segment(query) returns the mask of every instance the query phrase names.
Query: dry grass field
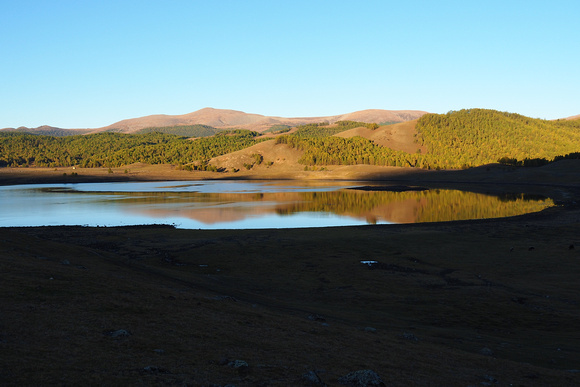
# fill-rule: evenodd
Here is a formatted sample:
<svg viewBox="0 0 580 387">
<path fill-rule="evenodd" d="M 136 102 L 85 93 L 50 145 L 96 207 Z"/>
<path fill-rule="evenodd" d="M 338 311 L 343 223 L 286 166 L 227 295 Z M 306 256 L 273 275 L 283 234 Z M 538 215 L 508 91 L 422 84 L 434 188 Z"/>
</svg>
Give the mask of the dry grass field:
<svg viewBox="0 0 580 387">
<path fill-rule="evenodd" d="M 580 210 L 576 204 L 578 186 L 564 179 L 575 173 L 574 164 L 537 170 L 534 178 L 530 172 L 507 170 L 495 167 L 443 174 L 417 173 L 406 175 L 353 167 L 345 176 L 403 179 L 438 185 L 467 183 L 481 190 L 503 189 L 513 181 L 529 192 L 551 193 L 562 205 L 538 213 L 513 218 L 424 224 L 279 230 L 181 230 L 166 226 L 107 228 L 69 227 L 10 228 L 0 229 L 0 384 L 8 386 L 36 385 L 123 385 L 260 386 L 341 385 L 338 380 L 353 371 L 371 369 L 389 386 L 572 386 L 580 384 L 580 280 Z M 151 169 L 147 175 L 135 166 L 126 175 L 122 170 L 90 176 L 78 170 L 80 180 L 124 178 L 144 179 L 179 179 L 182 171 Z M 28 175 L 3 170 L 0 180 L 2 184 L 63 180 L 62 170 L 39 175 L 40 171 L 27 170 Z M 370 265 L 360 261 L 377 261 Z"/>
<path fill-rule="evenodd" d="M 413 120 L 394 124 L 386 125 L 374 130 L 364 127 L 352 129 L 336 134 L 339 137 L 349 138 L 355 136 L 366 138 L 373 141 L 375 144 L 395 150 L 402 151 L 409 153 L 415 153 L 420 149 L 422 153 L 427 151 L 427 147 L 415 143 L 416 128 L 417 120 Z"/>
</svg>

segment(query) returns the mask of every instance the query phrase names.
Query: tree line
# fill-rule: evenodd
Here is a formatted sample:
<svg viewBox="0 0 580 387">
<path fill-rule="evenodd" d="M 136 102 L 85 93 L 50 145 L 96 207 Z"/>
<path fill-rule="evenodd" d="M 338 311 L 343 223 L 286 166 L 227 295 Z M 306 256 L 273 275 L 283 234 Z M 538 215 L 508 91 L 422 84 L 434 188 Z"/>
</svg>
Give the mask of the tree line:
<svg viewBox="0 0 580 387">
<path fill-rule="evenodd" d="M 220 132 L 221 130 L 211 126 L 199 124 L 193 125 L 180 125 L 176 126 L 154 127 L 149 127 L 138 130 L 136 133 L 140 134 L 156 132 L 161 133 L 179 135 L 177 136 L 196 137 L 207 137 L 212 136 Z"/>
<path fill-rule="evenodd" d="M 534 119 L 516 114 L 482 109 L 470 109 L 440 114 L 428 114 L 418 119 L 416 141 L 417 145 L 427 148 L 427 152 L 407 153 L 380 146 L 370 140 L 359 137 L 344 138 L 330 137 L 337 132 L 325 132 L 313 125 L 308 127 L 307 135 L 302 135 L 298 132 L 278 137 L 276 141 L 305 152 L 300 162 L 307 165 L 340 165 L 365 164 L 387 166 L 408 166 L 429 169 L 446 169 L 467 168 L 486 164 L 499 162 L 510 165 L 537 166 L 564 158 L 574 158 L 580 147 L 580 120 L 564 121 L 553 121 Z M 309 134 L 317 130 L 316 134 Z"/>
<path fill-rule="evenodd" d="M 302 138 L 317 138 L 328 137 L 347 130 L 359 127 L 365 127 L 374 130 L 378 128 L 378 124 L 353 121 L 337 121 L 335 125 L 331 125 L 327 122 L 315 123 L 296 126 L 297 130 L 292 134 Z"/>
<path fill-rule="evenodd" d="M 313 211 L 322 211 L 340 214 L 358 214 L 371 212 L 376 208 L 385 208 L 392 205 L 403 206 L 408 202 L 416 203 L 415 222 L 431 222 L 480 218 L 490 218 L 512 216 L 541 210 L 553 204 L 553 200 L 543 197 L 527 197 L 521 194 L 501 197 L 454 190 L 435 190 L 395 192 L 375 191 L 363 192 L 352 190 L 343 190 L 330 192 L 315 192 L 301 193 L 301 200 L 278 211 L 285 214 Z"/>
<path fill-rule="evenodd" d="M 308 165 L 344 165 L 365 164 L 387 166 L 415 167 L 430 168 L 426 163 L 426 156 L 418 153 L 412 154 L 400 151 L 396 151 L 389 148 L 380 146 L 370 140 L 357 136 L 349 138 L 336 137 L 332 136 L 328 137 L 321 137 L 303 138 L 293 135 L 278 136 L 275 143 L 280 144 L 286 144 L 293 148 L 303 151 L 304 153 L 299 162 Z"/>
<path fill-rule="evenodd" d="M 214 157 L 246 148 L 259 142 L 257 132 L 245 130 L 235 130 L 231 131 L 222 131 L 211 137 L 205 137 L 194 140 L 181 136 L 154 132 L 143 134 L 103 133 L 62 137 L 22 134 L 0 135 L 0 167 L 32 166 L 43 167 L 65 167 L 69 166 L 92 167 L 117 167 L 138 162 L 153 164 L 189 164 L 198 161 L 206 161 Z"/>
<path fill-rule="evenodd" d="M 417 121 L 416 148 L 422 147 L 428 151 L 411 153 L 393 150 L 361 137 L 341 138 L 332 135 L 360 126 L 375 130 L 379 124 L 350 121 L 339 121 L 334 126 L 326 122 L 299 126 L 294 133 L 276 137 L 277 144 L 284 144 L 303 151 L 300 163 L 309 166 L 364 164 L 386 166 L 413 167 L 429 169 L 465 168 L 497 162 L 517 166 L 537 166 L 566 158 L 579 158 L 580 142 L 580 120 L 564 120 L 552 121 L 530 118 L 516 114 L 483 109 L 467 109 L 444 114 L 426 114 Z M 207 162 L 211 158 L 249 147 L 260 141 L 257 132 L 245 130 L 228 130 L 194 140 L 184 136 L 156 132 L 132 134 L 106 133 L 61 137 L 25 134 L 14 132 L 0 132 L 0 167 L 15 166 L 62 167 L 76 165 L 82 167 L 117 167 L 138 162 L 153 164 L 196 165 L 200 168 L 211 168 Z"/>
<path fill-rule="evenodd" d="M 452 168 L 463 165 L 474 166 L 497 162 L 503 159 L 515 159 L 523 165 L 525 160 L 541 160 L 551 161 L 558 156 L 580 151 L 580 120 L 566 121 L 551 121 L 531 118 L 516 114 L 484 109 L 466 109 L 445 114 L 428 114 L 419 119 L 417 126 L 419 144 L 426 146 L 430 157 L 442 161 L 443 165 Z M 528 161 L 530 167 L 538 162 Z"/>
</svg>

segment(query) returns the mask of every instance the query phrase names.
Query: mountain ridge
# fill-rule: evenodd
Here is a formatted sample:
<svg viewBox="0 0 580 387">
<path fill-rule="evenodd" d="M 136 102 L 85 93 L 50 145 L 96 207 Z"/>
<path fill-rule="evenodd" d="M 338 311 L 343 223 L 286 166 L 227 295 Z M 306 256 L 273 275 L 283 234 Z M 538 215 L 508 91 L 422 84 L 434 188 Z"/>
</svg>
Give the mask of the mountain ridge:
<svg viewBox="0 0 580 387">
<path fill-rule="evenodd" d="M 103 127 L 91 129 L 65 129 L 44 125 L 37 128 L 5 128 L 0 130 L 5 131 L 26 131 L 38 134 L 48 131 L 75 131 L 85 133 L 93 133 L 107 131 L 112 131 L 126 133 L 132 133 L 144 128 L 189 125 L 202 124 L 222 129 L 235 128 L 247 129 L 262 132 L 275 125 L 283 125 L 294 126 L 327 121 L 332 124 L 337 121 L 346 120 L 381 123 L 386 122 L 403 122 L 416 119 L 429 112 L 417 110 L 397 110 L 369 109 L 342 114 L 329 116 L 305 117 L 291 117 L 269 116 L 228 109 L 219 109 L 208 107 L 193 112 L 180 115 L 157 114 L 134 118 L 125 119 Z"/>
<path fill-rule="evenodd" d="M 169 136 L 161 129 L 173 129 L 177 127 L 151 128 L 137 137 L 111 131 L 95 136 L 78 136 L 74 139 L 38 138 L 34 136 L 5 136 L 1 138 L 0 166 L 79 167 L 116 167 L 135 163 L 168 164 L 189 170 L 236 172 L 264 164 L 264 168 L 278 171 L 286 170 L 287 161 L 301 155 L 292 167 L 294 172 L 340 165 L 368 165 L 430 169 L 461 169 L 499 162 L 511 166 L 539 166 L 559 159 L 578 157 L 580 146 L 580 120 L 563 121 L 535 119 L 516 114 L 486 109 L 464 109 L 443 114 L 427 114 L 416 120 L 393 124 L 369 125 L 356 121 L 301 126 L 277 133 L 262 134 L 246 130 L 227 131 L 206 127 L 218 131 L 209 137 L 200 135 Z M 246 116 L 243 112 L 227 111 L 220 118 L 210 109 L 196 114 L 208 114 L 214 119 L 218 118 L 223 126 L 236 119 L 263 120 L 260 116 Z M 370 110 L 339 118 L 361 119 L 367 117 L 377 120 L 377 111 Z M 280 158 L 279 153 L 285 146 L 297 151 Z M 224 165 L 211 161 L 218 156 L 224 156 Z M 270 145 L 253 146 L 270 139 Z"/>
<path fill-rule="evenodd" d="M 413 121 L 429 113 L 421 110 L 400 110 L 368 109 L 342 114 L 327 116 L 303 117 L 290 117 L 268 116 L 229 109 L 219 109 L 207 107 L 196 111 L 180 115 L 157 114 L 134 118 L 125 119 L 103 127 L 95 128 L 74 128 L 68 129 L 45 125 L 34 128 L 21 127 L 17 128 L 2 128 L 0 132 L 22 132 L 58 136 L 64 136 L 76 134 L 88 134 L 108 131 L 126 133 L 134 133 L 146 128 L 193 125 L 205 125 L 220 129 L 230 129 L 235 128 L 253 130 L 259 132 L 263 132 L 275 125 L 295 126 L 315 123 L 326 122 L 332 124 L 338 121 L 355 121 L 371 123 L 397 123 Z M 580 119 L 580 114 L 560 119 L 561 120 L 573 120 Z"/>
<path fill-rule="evenodd" d="M 185 125 L 200 124 L 212 126 L 218 128 L 240 128 L 254 130 L 262 132 L 274 125 L 283 125 L 294 126 L 327 121 L 331 123 L 343 120 L 348 120 L 366 122 L 403 122 L 419 118 L 428 112 L 415 110 L 396 110 L 370 109 L 330 116 L 304 117 L 291 117 L 267 116 L 228 109 L 217 109 L 207 107 L 194 112 L 181 115 L 155 115 L 123 120 L 102 128 L 106 130 L 115 129 L 130 133 L 146 127 L 178 125 Z"/>
<path fill-rule="evenodd" d="M 19 133 L 23 133 L 54 136 L 56 137 L 95 133 L 94 129 L 67 129 L 55 127 L 47 125 L 43 125 L 36 128 L 30 128 L 21 126 L 17 128 L 4 128 L 0 129 L 0 132 Z"/>
</svg>

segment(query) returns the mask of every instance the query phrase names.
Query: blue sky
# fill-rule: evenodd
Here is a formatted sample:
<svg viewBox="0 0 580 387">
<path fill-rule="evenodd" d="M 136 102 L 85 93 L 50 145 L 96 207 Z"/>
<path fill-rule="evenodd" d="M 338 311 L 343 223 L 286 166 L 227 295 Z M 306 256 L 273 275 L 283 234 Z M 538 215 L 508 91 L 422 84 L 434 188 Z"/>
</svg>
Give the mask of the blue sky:
<svg viewBox="0 0 580 387">
<path fill-rule="evenodd" d="M 439 113 L 466 108 L 486 108 L 519 113 L 527 116 L 552 119 L 580 114 L 580 1 L 566 1 L 360 1 L 249 1 L 143 1 L 59 1 L 0 0 L 0 128 L 7 127 L 51 125 L 66 128 L 91 128 L 105 126 L 123 119 L 155 114 L 184 114 L 206 107 L 240 110 L 250 113 L 290 117 L 333 115 L 371 108 L 392 110 L 411 109 Z"/>
</svg>

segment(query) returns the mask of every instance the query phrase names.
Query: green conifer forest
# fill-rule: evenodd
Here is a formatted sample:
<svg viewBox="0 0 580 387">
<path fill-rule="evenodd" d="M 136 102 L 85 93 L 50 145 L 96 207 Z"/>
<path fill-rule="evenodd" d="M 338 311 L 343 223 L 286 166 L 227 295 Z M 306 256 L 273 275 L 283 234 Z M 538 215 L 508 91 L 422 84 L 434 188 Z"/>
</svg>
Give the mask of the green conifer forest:
<svg viewBox="0 0 580 387">
<path fill-rule="evenodd" d="M 416 125 L 415 141 L 418 147 L 428 151 L 410 153 L 394 150 L 362 137 L 341 138 L 333 135 L 359 126 L 377 131 L 379 124 L 348 121 L 340 121 L 333 125 L 326 123 L 303 125 L 291 134 L 283 134 L 276 137 L 276 142 L 303 151 L 300 162 L 306 166 L 367 164 L 371 165 L 444 169 L 465 168 L 499 162 L 509 165 L 536 166 L 564 158 L 578 158 L 580 150 L 580 120 L 561 120 L 551 121 L 526 117 L 518 114 L 481 109 L 467 109 L 444 114 L 426 114 L 419 119 Z M 187 165 L 194 163 L 206 163 L 211 158 L 246 148 L 261 141 L 257 132 L 245 130 L 218 131 L 214 128 L 200 125 L 184 127 L 148 128 L 136 134 L 125 134 L 109 132 L 61 137 L 10 132 L 0 132 L 0 167 L 30 166 L 45 167 L 61 167 L 77 165 L 81 167 L 117 167 L 134 163 Z M 190 138 L 193 133 L 203 137 L 195 139 Z"/>
</svg>

